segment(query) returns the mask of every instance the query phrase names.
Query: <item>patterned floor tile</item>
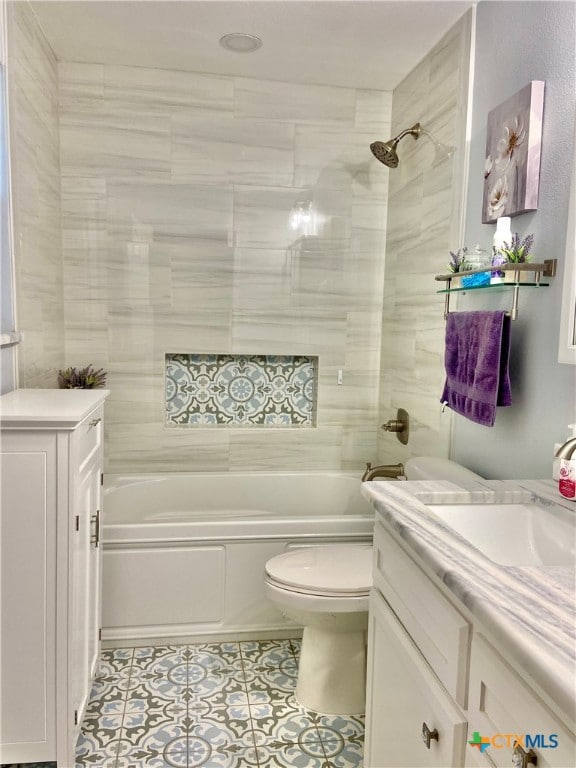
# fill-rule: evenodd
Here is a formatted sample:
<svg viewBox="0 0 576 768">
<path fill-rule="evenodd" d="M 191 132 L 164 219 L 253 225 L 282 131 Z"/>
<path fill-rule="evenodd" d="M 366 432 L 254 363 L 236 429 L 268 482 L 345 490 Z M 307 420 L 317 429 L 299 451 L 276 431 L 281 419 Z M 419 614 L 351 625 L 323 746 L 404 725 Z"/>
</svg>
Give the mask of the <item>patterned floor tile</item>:
<svg viewBox="0 0 576 768">
<path fill-rule="evenodd" d="M 236 642 L 226 642 L 222 643 L 208 643 L 191 646 L 193 656 L 204 655 L 210 655 L 219 659 L 227 666 L 235 663 L 241 660 L 240 643 Z"/>
<path fill-rule="evenodd" d="M 327 741 L 341 737 L 346 740 L 354 742 L 363 743 L 365 727 L 365 716 L 319 715 L 314 716 L 316 723 L 322 735 L 322 739 Z"/>
<path fill-rule="evenodd" d="M 145 648 L 137 649 L 133 661 L 133 665 L 134 669 L 141 673 L 146 672 L 153 672 L 154 674 L 167 675 L 175 668 L 185 668 L 192 655 L 186 646 L 168 646 L 160 649 Z"/>
<path fill-rule="evenodd" d="M 86 707 L 85 716 L 86 719 L 102 717 L 105 714 L 113 714 L 123 710 L 126 697 L 126 693 L 117 687 L 113 687 L 108 691 L 102 694 L 93 691 Z"/>
<path fill-rule="evenodd" d="M 134 660 L 130 682 L 131 690 L 137 686 L 144 686 L 151 692 L 161 696 L 179 699 L 183 696 L 188 687 L 190 677 L 189 666 L 189 655 L 185 648 L 176 650 L 172 648 L 163 654 L 149 654 L 138 658 Z"/>
<path fill-rule="evenodd" d="M 191 656 L 191 662 L 199 664 L 207 669 L 217 671 L 236 667 L 242 669 L 243 667 L 243 661 L 240 653 L 239 644 L 227 644 L 231 646 L 238 646 L 237 648 L 231 647 L 218 652 L 218 648 L 213 645 L 207 645 L 193 648 Z"/>
<path fill-rule="evenodd" d="M 117 768 L 117 758 L 99 754 L 100 753 L 91 753 L 84 758 L 76 756 L 75 768 Z"/>
<path fill-rule="evenodd" d="M 239 748 L 234 745 L 230 745 L 225 747 L 210 748 L 210 751 L 192 751 L 188 757 L 188 768 L 259 768 L 257 750 L 252 747 L 247 749 Z"/>
<path fill-rule="evenodd" d="M 251 665 L 256 665 L 270 667 L 277 667 L 286 661 L 295 662 L 295 657 L 289 640 L 269 640 L 271 641 L 249 642 L 241 642 L 240 646 L 243 660 L 246 666 Z"/>
<path fill-rule="evenodd" d="M 265 677 L 258 676 L 246 683 L 246 688 L 248 697 L 250 703 L 261 704 L 267 702 L 276 705 L 287 705 L 291 707 L 299 707 L 294 697 L 295 686 L 293 681 L 283 678 L 285 686 L 281 687 L 272 683 Z"/>
<path fill-rule="evenodd" d="M 251 704 L 250 708 L 254 730 L 254 738 L 257 745 L 263 745 L 273 741 L 281 742 L 285 744 L 295 744 L 299 742 L 306 742 L 320 741 L 320 737 L 314 721 L 310 715 L 292 702 L 281 707 L 268 704 Z"/>
<path fill-rule="evenodd" d="M 323 753 L 321 744 L 318 742 L 304 745 L 296 744 L 290 744 L 286 745 L 279 743 L 272 743 L 258 748 L 258 764 L 259 768 L 331 768 Z"/>
<path fill-rule="evenodd" d="M 124 717 L 125 701 L 116 699 L 112 701 L 99 702 L 101 707 L 94 707 L 94 703 L 91 701 L 81 727 L 81 734 L 78 746 L 83 739 L 88 750 L 104 751 L 110 742 L 116 742 L 120 738 Z"/>
<path fill-rule="evenodd" d="M 277 694 L 284 694 L 289 695 L 293 693 L 296 687 L 298 668 L 295 661 L 286 661 L 279 667 L 269 667 L 257 665 L 247 668 L 245 672 L 245 679 L 248 690 L 268 690 L 273 691 Z"/>
<path fill-rule="evenodd" d="M 135 649 L 131 648 L 117 648 L 113 649 L 106 649 L 101 652 L 99 666 L 104 665 L 110 668 L 120 668 L 131 665 Z"/>
<path fill-rule="evenodd" d="M 181 658 L 191 658 L 193 646 L 181 645 L 165 645 L 163 646 L 141 646 L 134 649 L 134 660 L 143 662 L 144 664 L 147 660 L 151 662 L 175 655 Z"/>
<path fill-rule="evenodd" d="M 301 638 L 291 638 L 290 643 L 291 647 L 296 659 L 299 659 L 300 654 L 301 650 L 302 642 Z"/>
<path fill-rule="evenodd" d="M 363 762 L 363 748 L 362 744 L 341 740 L 339 741 L 322 742 L 325 756 L 331 768 L 362 768 Z"/>
<path fill-rule="evenodd" d="M 196 735 L 202 732 L 202 728 L 209 725 L 226 736 L 230 742 L 234 742 L 244 748 L 253 747 L 254 743 L 253 725 L 250 716 L 250 708 L 246 706 L 229 706 L 231 707 L 212 708 L 201 718 L 196 719 L 190 717 L 188 731 L 190 735 Z"/>
<path fill-rule="evenodd" d="M 183 763 L 181 754 L 161 756 L 155 752 L 149 752 L 139 748 L 137 748 L 132 751 L 119 757 L 115 768 L 186 768 L 187 764 L 187 760 Z"/>
<path fill-rule="evenodd" d="M 122 738 L 127 740 L 134 746 L 138 744 L 141 737 L 167 725 L 179 726 L 184 732 L 188 724 L 188 706 L 185 700 L 177 698 L 164 698 L 150 692 L 141 687 L 135 691 L 130 692 L 125 709 L 122 732 Z"/>
<path fill-rule="evenodd" d="M 158 725 L 148 727 L 146 723 L 142 725 L 123 729 L 120 744 L 120 751 L 126 755 L 136 748 L 140 748 L 151 754 L 155 754 L 161 757 L 168 753 L 186 751 L 185 744 L 187 733 L 185 725 L 169 723 L 162 723 Z"/>
<path fill-rule="evenodd" d="M 268 768 L 361 768 L 364 718 L 320 715 L 300 707 L 294 698 L 300 642 L 292 640 L 258 642 L 207 643 L 189 646 L 170 646 L 104 651 L 77 747 L 77 768 Z"/>
<path fill-rule="evenodd" d="M 91 734 L 81 732 L 76 747 L 76 766 L 90 766 L 111 768 L 114 766 L 117 759 L 119 748 L 119 743 L 118 738 L 110 740 L 103 744 L 101 740 Z"/>
<path fill-rule="evenodd" d="M 364 716 L 317 715 L 316 722 L 326 757 L 333 768 L 361 768 L 363 761 L 364 729 Z"/>
</svg>

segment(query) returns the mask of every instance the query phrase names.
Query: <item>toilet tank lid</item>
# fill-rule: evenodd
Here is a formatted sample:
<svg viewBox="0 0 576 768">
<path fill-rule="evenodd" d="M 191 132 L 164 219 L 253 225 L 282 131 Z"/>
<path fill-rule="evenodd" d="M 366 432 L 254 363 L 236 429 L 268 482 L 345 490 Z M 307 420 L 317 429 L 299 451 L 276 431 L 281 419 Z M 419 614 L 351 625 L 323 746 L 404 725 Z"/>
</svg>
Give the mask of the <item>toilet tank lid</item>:
<svg viewBox="0 0 576 768">
<path fill-rule="evenodd" d="M 454 482 L 469 480 L 481 480 L 485 478 L 455 462 L 445 458 L 424 456 L 411 458 L 405 462 L 405 474 L 408 480 L 446 480 Z"/>
</svg>

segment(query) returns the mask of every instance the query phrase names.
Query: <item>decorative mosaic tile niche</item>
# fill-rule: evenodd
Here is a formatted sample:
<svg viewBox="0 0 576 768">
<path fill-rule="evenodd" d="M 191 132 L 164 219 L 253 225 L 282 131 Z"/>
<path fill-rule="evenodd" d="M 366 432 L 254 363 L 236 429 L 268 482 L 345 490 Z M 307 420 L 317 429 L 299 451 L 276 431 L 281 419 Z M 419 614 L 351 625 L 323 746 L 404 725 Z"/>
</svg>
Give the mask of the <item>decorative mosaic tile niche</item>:
<svg viewBox="0 0 576 768">
<path fill-rule="evenodd" d="M 240 355 L 167 354 L 165 369 L 166 424 L 171 427 L 312 427 L 315 425 L 318 357 L 306 356 Z"/>
</svg>

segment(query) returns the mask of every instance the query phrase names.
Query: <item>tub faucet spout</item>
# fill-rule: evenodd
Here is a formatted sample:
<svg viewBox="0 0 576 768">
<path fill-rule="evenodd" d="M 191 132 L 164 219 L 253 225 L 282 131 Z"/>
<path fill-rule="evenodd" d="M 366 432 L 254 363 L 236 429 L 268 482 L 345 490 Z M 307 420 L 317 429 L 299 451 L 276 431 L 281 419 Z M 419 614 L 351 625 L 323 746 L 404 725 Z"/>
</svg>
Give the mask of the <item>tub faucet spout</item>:
<svg viewBox="0 0 576 768">
<path fill-rule="evenodd" d="M 395 465 L 382 465 L 374 467 L 368 462 L 366 465 L 366 469 L 362 477 L 362 482 L 373 480 L 376 477 L 383 477 L 393 479 L 397 479 L 400 477 L 404 476 L 404 467 L 402 463 L 399 463 Z"/>
<path fill-rule="evenodd" d="M 571 459 L 576 451 L 576 436 L 567 440 L 559 449 L 555 454 L 555 458 L 560 459 Z"/>
</svg>

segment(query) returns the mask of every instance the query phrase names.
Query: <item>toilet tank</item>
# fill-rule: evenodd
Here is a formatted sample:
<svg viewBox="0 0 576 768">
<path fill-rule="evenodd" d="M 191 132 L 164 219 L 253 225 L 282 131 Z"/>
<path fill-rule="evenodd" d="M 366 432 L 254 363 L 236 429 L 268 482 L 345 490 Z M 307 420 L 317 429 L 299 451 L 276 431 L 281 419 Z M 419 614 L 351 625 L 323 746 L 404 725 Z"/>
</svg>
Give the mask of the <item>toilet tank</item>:
<svg viewBox="0 0 576 768">
<path fill-rule="evenodd" d="M 460 481 L 473 480 L 477 481 L 485 478 L 464 467 L 448 459 L 437 457 L 427 457 L 416 457 L 408 459 L 405 463 L 405 474 L 408 480 L 447 480 L 456 483 Z"/>
</svg>

